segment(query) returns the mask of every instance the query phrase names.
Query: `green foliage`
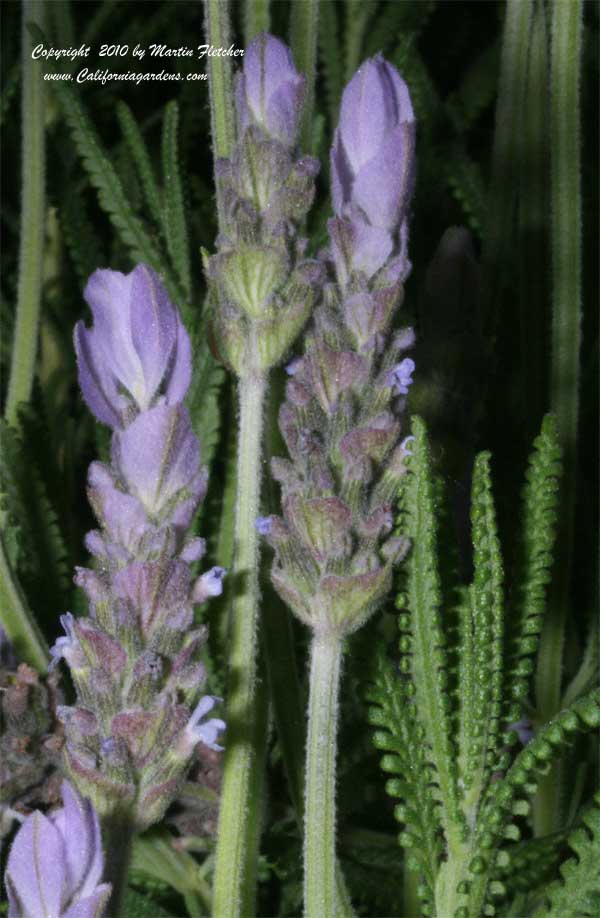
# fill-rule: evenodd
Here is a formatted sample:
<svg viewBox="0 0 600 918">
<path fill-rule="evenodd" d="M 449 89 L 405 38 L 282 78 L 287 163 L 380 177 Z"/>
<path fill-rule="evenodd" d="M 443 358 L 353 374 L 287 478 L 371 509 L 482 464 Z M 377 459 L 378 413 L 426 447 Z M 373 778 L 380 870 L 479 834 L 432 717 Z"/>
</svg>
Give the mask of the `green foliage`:
<svg viewBox="0 0 600 918">
<path fill-rule="evenodd" d="M 503 779 L 490 785 L 488 797 L 480 814 L 475 839 L 478 856 L 470 865 L 471 878 L 468 882 L 468 891 L 471 909 L 470 914 L 477 914 L 484 905 L 488 896 L 493 893 L 493 874 L 496 869 L 505 869 L 507 859 L 497 855 L 498 847 L 504 839 L 518 841 L 521 833 L 514 821 L 515 817 L 527 816 L 530 810 L 529 798 L 536 792 L 540 775 L 545 774 L 552 760 L 561 754 L 567 744 L 573 741 L 578 733 L 584 733 L 600 727 L 600 690 L 596 689 L 563 710 L 551 721 L 540 729 L 529 743 L 518 755 Z"/>
<path fill-rule="evenodd" d="M 585 814 L 582 821 L 583 825 L 578 828 L 569 836 L 568 843 L 576 855 L 565 862 L 560 869 L 561 877 L 548 886 L 544 893 L 544 904 L 535 914 L 541 918 L 546 915 L 550 918 L 595 918 L 600 910 L 600 875 L 598 868 L 600 861 L 600 792 L 594 796 L 594 804 Z"/>
<path fill-rule="evenodd" d="M 555 541 L 559 482 L 561 467 L 561 456 L 555 420 L 550 414 L 544 419 L 540 435 L 536 438 L 526 474 L 526 483 L 523 493 L 523 517 L 521 529 L 521 541 L 516 576 L 517 600 L 511 614 L 511 623 L 507 645 L 507 672 L 505 694 L 509 707 L 506 720 L 518 720 L 522 712 L 523 701 L 528 690 L 533 665 L 532 661 L 537 649 L 545 611 L 547 590 L 551 575 L 552 553 Z"/>
<path fill-rule="evenodd" d="M 476 459 L 473 473 L 471 515 L 473 550 L 473 581 L 462 607 L 459 692 L 461 708 L 460 752 L 462 779 L 467 792 L 465 800 L 467 820 L 472 822 L 476 813 L 469 809 L 475 805 L 497 759 L 502 684 L 503 600 L 503 565 L 498 537 L 491 483 L 489 453 L 481 453 Z"/>
<path fill-rule="evenodd" d="M 434 776 L 424 746 L 425 733 L 415 718 L 414 703 L 408 685 L 394 669 L 380 647 L 374 655 L 365 698 L 369 703 L 369 722 L 374 729 L 373 742 L 377 749 L 384 753 L 381 760 L 382 771 L 392 776 L 386 781 L 386 790 L 389 795 L 402 801 L 394 810 L 395 817 L 404 826 L 399 838 L 400 844 L 407 849 L 406 856 L 423 881 L 422 900 L 426 903 L 432 903 L 436 876 L 442 853 L 439 818 L 433 785 Z"/>
<path fill-rule="evenodd" d="M 17 540 L 14 552 L 17 573 L 22 581 L 30 606 L 36 611 L 39 619 L 54 621 L 57 615 L 68 608 L 68 575 L 66 563 L 67 551 L 55 511 L 50 502 L 41 472 L 45 464 L 30 455 L 26 443 L 16 430 L 4 422 L 0 422 L 0 436 L 2 443 L 0 454 L 0 490 L 7 519 Z"/>
<path fill-rule="evenodd" d="M 400 616 L 401 671 L 410 676 L 414 692 L 414 703 L 416 715 L 423 729 L 426 756 L 433 769 L 432 780 L 438 784 L 442 823 L 447 830 L 458 831 L 462 821 L 459 809 L 456 781 L 456 758 L 451 733 L 448 688 L 448 664 L 441 615 L 442 591 L 437 558 L 437 516 L 431 454 L 425 427 L 420 419 L 414 417 L 412 425 L 414 441 L 399 501 L 399 532 L 411 540 L 412 548 L 405 566 L 406 599 L 402 594 L 402 605 L 406 604 L 407 612 Z"/>
<path fill-rule="evenodd" d="M 129 887 L 125 894 L 122 909 L 124 918 L 168 918 L 172 914 L 160 906 L 155 900 L 140 893 Z"/>
<path fill-rule="evenodd" d="M 162 206 L 161 193 L 157 183 L 149 153 L 138 125 L 130 109 L 124 102 L 120 101 L 117 106 L 117 115 L 123 136 L 130 154 L 138 172 L 149 211 L 157 225 L 161 225 L 162 219 Z"/>
<path fill-rule="evenodd" d="M 189 257 L 189 243 L 186 226 L 183 188 L 180 172 L 177 133 L 178 129 L 179 111 L 176 101 L 172 101 L 166 107 L 164 115 L 162 144 L 164 195 L 164 229 L 169 254 L 186 298 L 191 297 L 191 271 Z"/>
<path fill-rule="evenodd" d="M 133 258 L 146 263 L 160 273 L 164 267 L 160 254 L 139 218 L 132 212 L 129 199 L 110 159 L 104 150 L 92 123 L 78 95 L 66 81 L 57 80 L 53 84 L 54 90 L 91 183 L 97 190 L 101 206 L 113 223 L 122 241 L 129 249 Z M 52 67 L 53 72 L 59 72 L 57 67 Z M 43 35 L 38 33 L 42 40 Z"/>
</svg>

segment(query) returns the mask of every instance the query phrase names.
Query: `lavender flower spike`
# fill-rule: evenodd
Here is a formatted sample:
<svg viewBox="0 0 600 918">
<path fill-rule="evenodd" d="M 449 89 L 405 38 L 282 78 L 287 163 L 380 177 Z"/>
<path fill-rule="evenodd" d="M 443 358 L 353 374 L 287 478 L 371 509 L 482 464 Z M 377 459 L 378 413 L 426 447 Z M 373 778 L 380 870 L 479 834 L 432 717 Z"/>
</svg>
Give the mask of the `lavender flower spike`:
<svg viewBox="0 0 600 918">
<path fill-rule="evenodd" d="M 29 816 L 17 833 L 9 855 L 5 878 L 9 901 L 9 918 L 101 918 L 111 891 L 110 884 L 100 882 L 103 871 L 103 860 L 98 817 L 89 800 L 83 800 L 65 780 L 62 790 L 64 807 L 47 817 L 37 810 Z"/>
<path fill-rule="evenodd" d="M 244 60 L 243 72 L 239 75 L 236 90 L 236 105 L 242 134 L 248 125 L 253 123 L 260 127 L 267 135 L 289 147 L 293 147 L 297 135 L 306 88 L 306 79 L 296 71 L 290 49 L 283 42 L 271 35 L 263 33 L 255 38 L 247 50 Z"/>
<path fill-rule="evenodd" d="M 78 362 L 80 385 L 89 408 L 99 420 L 113 428 L 123 427 L 141 411 L 145 411 L 158 401 L 171 405 L 181 404 L 191 378 L 191 351 L 189 339 L 178 315 L 156 273 L 146 265 L 139 265 L 127 275 L 111 270 L 97 270 L 89 279 L 84 295 L 92 310 L 95 325 L 88 330 L 81 321 L 76 325 L 74 339 Z"/>
<path fill-rule="evenodd" d="M 51 655 L 68 663 L 77 695 L 76 707 L 60 710 L 65 727 L 64 769 L 81 793 L 92 800 L 106 831 L 122 839 L 124 826 L 134 833 L 159 820 L 184 781 L 197 743 L 207 740 L 213 749 L 224 722 L 215 719 L 199 728 L 197 714 L 205 672 L 200 657 L 207 629 L 194 627 L 194 607 L 221 593 L 225 569 L 216 566 L 194 580 L 189 565 L 204 555 L 204 540 L 186 535 L 206 490 L 207 472 L 201 465 L 200 448 L 183 401 L 190 379 L 190 346 L 184 327 L 154 273 L 140 265 L 127 276 L 111 271 L 94 272 L 86 290 L 96 323 L 90 331 L 79 324 L 75 335 L 83 393 L 96 416 L 113 426 L 110 464 L 92 462 L 88 477 L 88 495 L 100 527 L 87 535 L 86 545 L 99 562 L 95 569 L 78 568 L 75 579 L 88 598 L 89 615 L 76 618 L 69 614 L 60 619 L 67 634 L 57 640 Z M 123 861 L 121 875 L 111 874 L 115 911 L 126 872 L 126 858 L 114 858 L 113 845 L 107 869 L 117 871 L 117 861 Z"/>
</svg>

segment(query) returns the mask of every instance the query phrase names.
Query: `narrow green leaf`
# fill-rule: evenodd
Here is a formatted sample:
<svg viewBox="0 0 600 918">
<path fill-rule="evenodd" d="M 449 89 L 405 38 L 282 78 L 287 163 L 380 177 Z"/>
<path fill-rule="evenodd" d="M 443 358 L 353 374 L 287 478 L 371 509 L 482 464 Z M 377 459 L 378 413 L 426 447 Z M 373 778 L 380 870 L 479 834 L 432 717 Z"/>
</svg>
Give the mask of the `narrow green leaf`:
<svg viewBox="0 0 600 918">
<path fill-rule="evenodd" d="M 544 904 L 535 912 L 536 918 L 546 917 L 550 918 L 597 918 L 600 907 L 600 874 L 597 867 L 600 862 L 600 791 L 594 796 L 594 804 L 585 814 L 581 825 L 568 837 L 568 844 L 576 856 L 567 860 L 560 868 L 561 877 L 550 884 L 544 892 Z"/>
<path fill-rule="evenodd" d="M 460 754 L 464 767 L 462 777 L 466 792 L 462 804 L 468 824 L 473 827 L 476 821 L 481 795 L 497 759 L 501 703 L 504 623 L 503 602 L 503 566 L 498 535 L 491 483 L 489 453 L 481 453 L 476 459 L 473 474 L 471 505 L 472 538 L 474 551 L 473 564 L 473 582 L 469 589 L 461 631 L 460 665 L 461 677 L 458 694 L 465 703 L 461 708 Z"/>
<path fill-rule="evenodd" d="M 520 257 L 519 272 L 519 316 L 521 327 L 521 365 L 523 369 L 523 384 L 528 394 L 527 403 L 528 414 L 537 426 L 539 418 L 547 408 L 547 353 L 549 316 L 547 307 L 549 290 L 547 265 L 550 256 L 548 227 L 550 222 L 549 171 L 549 83 L 546 17 L 543 0 L 537 0 L 535 7 L 529 56 L 522 143 L 519 168 L 518 213 L 518 233 Z"/>
<path fill-rule="evenodd" d="M 506 716 L 509 721 L 518 721 L 523 713 L 523 704 L 529 688 L 532 659 L 536 653 L 546 607 L 546 594 L 551 576 L 552 556 L 555 541 L 559 482 L 561 471 L 561 451 L 559 445 L 555 419 L 550 414 L 544 418 L 540 434 L 534 442 L 534 448 L 529 461 L 523 493 L 522 532 L 515 578 L 518 588 L 515 607 L 511 611 L 511 623 L 507 633 L 507 670 L 505 696 L 510 706 Z"/>
<path fill-rule="evenodd" d="M 504 777 L 490 785 L 490 792 L 479 817 L 475 842 L 476 848 L 485 848 L 485 857 L 479 859 L 478 867 L 483 869 L 472 872 L 469 888 L 469 915 L 485 914 L 484 910 L 495 865 L 496 853 L 508 830 L 511 836 L 518 838 L 520 833 L 513 823 L 514 816 L 526 811 L 528 807 L 527 799 L 535 792 L 540 775 L 546 772 L 550 763 L 561 755 L 576 736 L 600 728 L 600 689 L 595 689 L 558 713 L 551 721 L 540 728 L 532 739 L 518 755 Z"/>
<path fill-rule="evenodd" d="M 372 9 L 371 5 L 363 0 L 346 0 L 345 5 L 344 40 L 344 71 L 345 83 L 351 79 L 361 60 L 361 52 L 367 26 Z"/>
<path fill-rule="evenodd" d="M 434 897 L 435 882 L 442 854 L 439 817 L 432 784 L 434 779 L 422 741 L 422 734 L 416 720 L 414 707 L 403 683 L 387 659 L 382 648 L 375 653 L 365 696 L 369 704 L 369 722 L 375 730 L 373 741 L 376 748 L 382 752 L 381 767 L 389 776 L 385 787 L 389 795 L 400 799 L 401 805 L 395 808 L 396 819 L 404 826 L 398 840 L 406 850 L 406 861 L 425 883 L 426 890 L 421 890 L 420 898 L 423 905 L 432 904 Z"/>
<path fill-rule="evenodd" d="M 173 100 L 167 104 L 164 115 L 162 144 L 164 196 L 163 225 L 169 253 L 180 283 L 188 300 L 191 295 L 191 273 L 189 253 L 189 243 L 186 224 L 183 189 L 180 172 L 177 137 L 179 112 L 177 102 Z"/>
<path fill-rule="evenodd" d="M 399 531 L 410 538 L 412 547 L 405 565 L 408 619 L 406 625 L 407 636 L 409 647 L 405 661 L 414 686 L 414 702 L 417 716 L 425 731 L 428 753 L 439 788 L 442 821 L 450 847 L 458 843 L 462 820 L 458 803 L 456 758 L 451 740 L 451 728 L 447 702 L 448 663 L 441 620 L 442 591 L 438 567 L 435 489 L 429 443 L 424 423 L 415 416 L 412 423 L 412 432 L 415 438 L 402 489 L 400 503 Z"/>
<path fill-rule="evenodd" d="M 24 0 L 22 5 L 21 44 L 22 78 L 21 101 L 22 135 L 21 150 L 21 204 L 19 238 L 19 268 L 16 313 L 9 380 L 4 414 L 11 425 L 16 423 L 19 403 L 29 402 L 35 374 L 38 343 L 38 333 L 43 277 L 43 246 L 45 219 L 45 127 L 44 115 L 45 93 L 41 63 L 31 58 L 31 40 L 28 29 L 30 23 L 42 25 L 44 18 L 44 4 L 38 0 Z"/>
<path fill-rule="evenodd" d="M 327 2 L 321 4 L 318 35 L 319 53 L 325 84 L 325 91 L 329 113 L 331 127 L 332 131 L 337 122 L 337 116 L 343 81 L 342 66 L 342 57 L 339 39 L 340 29 L 338 19 L 337 4 Z"/>
<path fill-rule="evenodd" d="M 304 0 L 304 2 L 292 4 L 291 12 L 290 33 L 291 46 L 297 69 L 306 76 L 307 84 L 306 98 L 302 115 L 301 146 L 303 150 L 311 153 L 315 151 L 313 144 L 313 114 L 316 71 L 316 60 L 319 10 L 319 0 Z"/>
<path fill-rule="evenodd" d="M 118 101 L 116 110 L 121 130 L 131 156 L 136 166 L 145 196 L 146 202 L 150 212 L 156 222 L 157 226 L 161 226 L 163 218 L 161 196 L 147 148 L 137 123 L 129 107 L 124 102 Z"/>
<path fill-rule="evenodd" d="M 14 574 L 5 552 L 4 539 L 0 533 L 0 624 L 13 647 L 18 658 L 31 665 L 40 672 L 45 672 L 48 666 L 49 652 L 45 641 L 28 606 L 27 601 Z"/>
</svg>

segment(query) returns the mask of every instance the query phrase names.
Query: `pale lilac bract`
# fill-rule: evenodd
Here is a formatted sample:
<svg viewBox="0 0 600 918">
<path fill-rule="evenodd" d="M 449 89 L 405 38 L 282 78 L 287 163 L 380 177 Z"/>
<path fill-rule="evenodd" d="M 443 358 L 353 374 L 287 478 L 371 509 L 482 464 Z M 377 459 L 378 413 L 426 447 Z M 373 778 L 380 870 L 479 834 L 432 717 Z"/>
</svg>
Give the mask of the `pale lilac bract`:
<svg viewBox="0 0 600 918">
<path fill-rule="evenodd" d="M 126 426 L 138 413 L 148 410 L 160 397 L 168 406 L 182 403 L 191 379 L 191 347 L 186 331 L 157 274 L 143 263 L 127 274 L 105 269 L 96 270 L 90 277 L 84 295 L 92 310 L 94 323 L 89 330 L 80 320 L 75 327 L 74 340 L 78 363 L 79 381 L 85 400 L 97 419 L 115 429 Z"/>
<path fill-rule="evenodd" d="M 263 33 L 254 39 L 245 53 L 243 70 L 238 79 L 236 89 L 236 105 L 242 134 L 251 123 L 259 126 L 267 135 L 289 147 L 293 146 L 297 136 L 302 106 L 306 89 L 306 80 L 295 68 L 291 52 L 285 43 L 271 35 Z"/>
<path fill-rule="evenodd" d="M 9 854 L 5 878 L 9 901 L 9 918 L 100 918 L 111 892 L 110 884 L 100 883 L 104 866 L 98 817 L 90 801 L 84 799 L 65 781 L 62 786 L 63 808 L 47 817 L 37 810 L 27 818 L 17 833 Z"/>
</svg>

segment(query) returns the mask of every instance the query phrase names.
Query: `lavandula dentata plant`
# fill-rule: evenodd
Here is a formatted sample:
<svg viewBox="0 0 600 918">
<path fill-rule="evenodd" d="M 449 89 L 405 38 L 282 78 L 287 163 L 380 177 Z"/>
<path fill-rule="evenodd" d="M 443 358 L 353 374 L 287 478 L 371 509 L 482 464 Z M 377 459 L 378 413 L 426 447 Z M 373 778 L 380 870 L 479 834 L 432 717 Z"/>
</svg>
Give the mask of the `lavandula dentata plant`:
<svg viewBox="0 0 600 918">
<path fill-rule="evenodd" d="M 319 166 L 315 158 L 298 155 L 297 142 L 306 82 L 295 69 L 289 49 L 280 40 L 262 33 L 247 49 L 235 89 L 237 140 L 230 159 L 217 160 L 216 169 L 219 199 L 222 203 L 221 232 L 217 240 L 218 253 L 205 260 L 211 289 L 214 339 L 222 360 L 238 375 L 240 405 L 234 559 L 235 597 L 233 601 L 230 641 L 230 677 L 227 702 L 228 748 L 225 755 L 215 878 L 215 913 L 222 917 L 252 910 L 258 833 L 260 794 L 259 755 L 262 746 L 259 704 L 256 691 L 258 608 L 258 536 L 254 524 L 259 511 L 264 398 L 269 370 L 282 359 L 308 318 L 322 273 L 320 264 L 305 257 L 306 241 L 298 238 L 298 229 L 313 199 L 313 180 Z"/>
<path fill-rule="evenodd" d="M 85 400 L 97 419 L 113 428 L 110 465 L 94 461 L 89 468 L 88 495 L 101 528 L 87 534 L 86 545 L 96 561 L 93 569 L 79 568 L 75 580 L 88 596 L 90 617 L 74 618 L 69 612 L 61 618 L 65 633 L 51 649 L 55 660 L 65 658 L 77 692 L 77 705 L 58 709 L 66 730 L 64 769 L 80 792 L 92 801 L 103 822 L 108 876 L 113 884 L 112 913 L 117 914 L 126 872 L 130 837 L 160 819 L 182 783 L 198 741 L 217 749 L 216 740 L 225 723 L 217 719 L 202 721 L 216 703 L 210 695 L 198 699 L 205 672 L 198 656 L 206 639 L 205 628 L 194 628 L 194 606 L 221 592 L 224 570 L 216 567 L 194 580 L 189 566 L 205 554 L 204 540 L 186 535 L 206 488 L 207 474 L 200 464 L 200 449 L 183 402 L 192 375 L 189 338 L 156 273 L 140 264 L 128 275 L 106 269 L 94 272 L 84 294 L 93 311 L 94 325 L 89 330 L 80 322 L 74 330 L 80 383 Z"/>
<path fill-rule="evenodd" d="M 333 206 L 336 216 L 329 222 L 330 249 L 326 256 L 331 275 L 307 338 L 304 355 L 289 365 L 290 378 L 278 421 L 291 458 L 273 460 L 272 473 L 281 485 L 283 517 L 258 518 L 257 527 L 276 551 L 271 577 L 277 590 L 296 615 L 312 629 L 305 819 L 305 913 L 313 918 L 335 915 L 335 765 L 338 698 L 343 638 L 364 624 L 390 590 L 393 565 L 408 548 L 404 540 L 391 536 L 393 507 L 408 447 L 401 439 L 401 418 L 415 363 L 403 353 L 413 345 L 412 329 L 393 330 L 394 314 L 403 297 L 403 283 L 411 268 L 407 257 L 408 211 L 413 186 L 415 123 L 408 89 L 396 70 L 380 56 L 365 62 L 345 89 L 331 156 Z"/>
</svg>

